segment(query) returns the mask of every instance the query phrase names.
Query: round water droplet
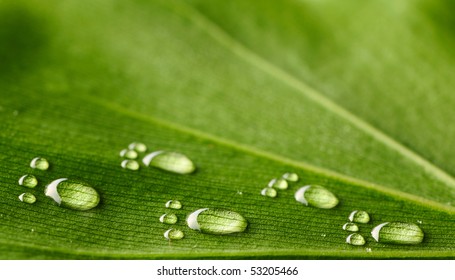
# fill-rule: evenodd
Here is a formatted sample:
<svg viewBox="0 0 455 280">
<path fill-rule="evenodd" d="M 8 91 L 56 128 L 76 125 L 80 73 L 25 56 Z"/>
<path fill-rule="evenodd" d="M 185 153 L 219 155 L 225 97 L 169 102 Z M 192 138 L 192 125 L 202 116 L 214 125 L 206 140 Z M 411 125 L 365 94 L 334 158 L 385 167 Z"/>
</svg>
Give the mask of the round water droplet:
<svg viewBox="0 0 455 280">
<path fill-rule="evenodd" d="M 125 149 L 120 152 L 120 156 L 123 157 L 130 159 L 136 159 L 138 157 L 138 153 L 134 150 Z"/>
<path fill-rule="evenodd" d="M 96 190 L 86 183 L 84 182 L 73 180 L 69 180 L 66 178 L 62 178 L 52 181 L 45 189 L 45 195 L 52 198 L 56 202 L 61 206 L 72 209 L 77 210 L 88 210 L 93 208 L 97 206 L 100 200 L 100 196 Z"/>
<path fill-rule="evenodd" d="M 364 223 L 364 224 L 369 222 L 370 221 L 370 217 L 368 213 L 366 211 L 362 211 L 356 210 L 350 213 L 349 220 L 352 222 L 360 223 Z"/>
<path fill-rule="evenodd" d="M 19 185 L 24 186 L 30 188 L 34 188 L 36 185 L 37 187 L 38 182 L 37 178 L 33 175 L 26 174 L 28 175 L 23 175 L 18 181 Z"/>
<path fill-rule="evenodd" d="M 196 168 L 194 164 L 189 158 L 182 154 L 174 152 L 157 151 L 147 155 L 143 158 L 143 162 L 146 166 L 150 165 L 157 168 L 171 172 L 181 174 L 189 174 L 195 171 Z"/>
<path fill-rule="evenodd" d="M 132 142 L 134 143 L 129 144 L 128 148 L 131 150 L 134 150 L 138 152 L 142 153 L 147 151 L 147 146 L 145 144 L 137 142 Z"/>
<path fill-rule="evenodd" d="M 36 157 L 31 161 L 30 166 L 32 168 L 42 170 L 47 170 L 49 167 L 49 163 L 46 158 Z"/>
<path fill-rule="evenodd" d="M 164 237 L 169 240 L 178 240 L 183 238 L 184 237 L 184 233 L 181 231 L 177 229 L 173 229 L 171 228 L 164 233 Z"/>
<path fill-rule="evenodd" d="M 274 188 L 268 187 L 267 187 L 263 189 L 262 188 L 261 195 L 269 197 L 274 198 L 277 196 L 277 192 Z"/>
<path fill-rule="evenodd" d="M 195 211 L 187 217 L 187 224 L 191 229 L 200 231 L 204 233 L 220 235 L 243 232 L 247 227 L 248 223 L 246 219 L 238 213 L 232 211 L 220 209 L 214 209 L 204 208 Z"/>
<path fill-rule="evenodd" d="M 337 197 L 331 192 L 324 187 L 317 185 L 307 185 L 297 190 L 294 196 L 297 201 L 304 204 L 304 205 L 316 207 L 316 208 L 329 209 L 333 208 L 337 205 L 339 201 Z"/>
<path fill-rule="evenodd" d="M 139 163 L 135 160 L 129 159 L 125 160 L 124 159 L 121 163 L 121 167 L 125 169 L 133 170 L 134 171 L 139 169 L 140 167 Z"/>
<path fill-rule="evenodd" d="M 182 207 L 182 205 L 180 201 L 176 200 L 170 200 L 166 202 L 165 206 L 166 208 L 175 209 L 181 209 Z"/>
<path fill-rule="evenodd" d="M 32 204 L 36 202 L 36 198 L 33 194 L 29 193 L 24 193 L 18 196 L 19 200 L 25 203 Z"/>
<path fill-rule="evenodd" d="M 284 179 L 281 178 L 277 179 L 273 179 L 269 182 L 268 187 L 274 188 L 277 189 L 284 190 L 288 188 L 288 182 Z"/>
<path fill-rule="evenodd" d="M 381 243 L 404 244 L 418 244 L 422 242 L 424 237 L 424 234 L 420 227 L 415 224 L 411 223 L 399 222 L 387 222 L 381 224 L 377 226 L 372 230 L 371 234 L 376 241 Z"/>
<path fill-rule="evenodd" d="M 354 234 L 350 234 L 346 239 L 346 243 L 357 246 L 361 246 L 365 244 L 365 240 L 363 236 L 362 235 L 357 233 L 352 233 Z"/>
<path fill-rule="evenodd" d="M 293 182 L 297 182 L 299 180 L 299 176 L 295 173 L 286 173 L 282 175 L 282 178 L 288 181 Z"/>
<path fill-rule="evenodd" d="M 359 231 L 359 226 L 358 228 L 357 224 L 353 223 L 347 223 L 345 224 L 344 224 L 342 228 L 344 228 L 342 229 L 348 231 L 352 232 L 356 232 Z"/>
<path fill-rule="evenodd" d="M 174 214 L 163 214 L 159 219 L 161 223 L 168 224 L 173 224 L 177 223 L 178 219 L 176 215 Z"/>
</svg>

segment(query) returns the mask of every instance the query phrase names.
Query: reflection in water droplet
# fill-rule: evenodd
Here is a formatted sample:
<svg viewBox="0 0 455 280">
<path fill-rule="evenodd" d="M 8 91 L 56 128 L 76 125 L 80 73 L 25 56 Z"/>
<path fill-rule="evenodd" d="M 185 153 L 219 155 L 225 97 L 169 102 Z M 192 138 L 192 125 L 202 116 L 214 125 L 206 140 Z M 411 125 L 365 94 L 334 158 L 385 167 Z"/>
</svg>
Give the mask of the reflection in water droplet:
<svg viewBox="0 0 455 280">
<path fill-rule="evenodd" d="M 273 188 L 267 187 L 263 189 L 262 188 L 261 195 L 269 197 L 274 198 L 277 196 L 277 191 Z"/>
<path fill-rule="evenodd" d="M 295 200 L 303 204 L 308 206 L 312 206 L 317 208 L 328 209 L 334 208 L 338 203 L 338 198 L 334 194 L 324 187 L 317 185 L 309 185 L 302 187 L 296 191 L 295 195 Z"/>
<path fill-rule="evenodd" d="M 238 213 L 232 211 L 220 209 L 216 209 L 202 208 L 191 213 L 187 218 L 187 224 L 191 229 L 200 231 L 204 233 L 220 235 L 243 232 L 247 227 L 248 223 L 246 219 Z"/>
<path fill-rule="evenodd" d="M 288 188 L 288 182 L 284 179 L 281 178 L 277 179 L 273 179 L 269 182 L 268 187 L 274 188 L 282 190 L 284 190 Z"/>
<path fill-rule="evenodd" d="M 28 175 L 24 175 L 18 180 L 19 185 L 24 186 L 30 188 L 34 188 L 36 185 L 37 187 L 38 182 L 37 178 L 33 175 L 26 174 Z"/>
<path fill-rule="evenodd" d="M 346 243 L 357 246 L 361 246 L 365 244 L 365 240 L 363 236 L 362 235 L 357 233 L 352 233 L 354 234 L 350 234 L 346 239 Z"/>
<path fill-rule="evenodd" d="M 97 206 L 100 200 L 100 196 L 96 190 L 86 183 L 84 182 L 73 180 L 69 180 L 66 178 L 61 178 L 51 182 L 45 189 L 45 195 L 53 199 L 59 205 L 68 208 L 76 210 L 88 210 L 93 208 Z"/>
<path fill-rule="evenodd" d="M 366 211 L 362 211 L 356 210 L 350 213 L 349 220 L 352 222 L 360 223 L 364 223 L 364 224 L 369 222 L 370 221 L 370 217 L 368 213 Z"/>
<path fill-rule="evenodd" d="M 121 163 L 121 167 L 125 169 L 133 170 L 134 171 L 139 169 L 140 167 L 139 163 L 135 160 L 127 159 L 128 160 L 123 160 Z"/>
<path fill-rule="evenodd" d="M 159 219 L 161 223 L 168 224 L 173 224 L 177 223 L 178 219 L 176 215 L 174 214 L 163 214 Z"/>
<path fill-rule="evenodd" d="M 137 142 L 132 142 L 134 143 L 129 144 L 128 148 L 131 150 L 136 150 L 134 151 L 138 152 L 142 153 L 147 151 L 147 146 L 145 144 Z"/>
<path fill-rule="evenodd" d="M 49 167 L 49 163 L 46 158 L 36 157 L 31 161 L 30 166 L 32 168 L 42 170 L 47 170 Z"/>
<path fill-rule="evenodd" d="M 176 200 L 170 200 L 166 202 L 165 206 L 166 208 L 175 209 L 181 209 L 182 207 L 182 205 L 180 201 Z"/>
<path fill-rule="evenodd" d="M 184 233 L 181 231 L 177 229 L 173 229 L 171 228 L 164 233 L 164 237 L 169 240 L 178 240 L 184 238 Z"/>
<path fill-rule="evenodd" d="M 282 175 L 282 178 L 288 181 L 293 182 L 297 182 L 299 180 L 299 176 L 295 173 L 286 173 Z"/>
<path fill-rule="evenodd" d="M 19 200 L 25 203 L 32 204 L 36 202 L 36 198 L 33 194 L 29 193 L 24 193 L 18 196 Z"/>
<path fill-rule="evenodd" d="M 376 241 L 381 243 L 404 244 L 418 244 L 422 242 L 424 237 L 424 234 L 420 227 L 415 224 L 411 223 L 399 222 L 387 222 L 381 224 L 377 226 L 372 230 L 371 234 Z"/>
<path fill-rule="evenodd" d="M 359 226 L 358 228 L 357 224 L 353 223 L 347 223 L 345 224 L 344 224 L 342 228 L 344 228 L 342 229 L 348 231 L 352 232 L 356 232 L 359 231 Z"/>
<path fill-rule="evenodd" d="M 136 159 L 138 157 L 138 153 L 134 150 L 124 149 L 120 152 L 120 156 L 123 157 L 130 159 Z"/>
<path fill-rule="evenodd" d="M 143 158 L 143 162 L 146 166 L 150 165 L 157 168 L 171 172 L 181 174 L 189 174 L 194 172 L 196 168 L 193 162 L 186 156 L 182 154 L 174 152 L 157 151 L 147 155 Z"/>
</svg>

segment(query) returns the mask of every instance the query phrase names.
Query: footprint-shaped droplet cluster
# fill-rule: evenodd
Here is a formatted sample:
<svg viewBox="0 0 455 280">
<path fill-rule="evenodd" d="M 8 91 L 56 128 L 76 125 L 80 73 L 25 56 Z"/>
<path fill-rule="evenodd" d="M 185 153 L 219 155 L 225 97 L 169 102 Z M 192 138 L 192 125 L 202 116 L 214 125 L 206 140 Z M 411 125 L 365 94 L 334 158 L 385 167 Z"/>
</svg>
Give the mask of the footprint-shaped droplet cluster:
<svg viewBox="0 0 455 280">
<path fill-rule="evenodd" d="M 346 239 L 346 243 L 356 246 L 361 246 L 365 245 L 366 241 L 363 235 L 359 233 L 358 234 L 359 228 L 358 224 L 365 224 L 369 223 L 370 219 L 370 218 L 369 214 L 365 211 L 361 210 L 355 210 L 350 213 L 350 214 L 348 218 L 349 222 L 345 223 L 342 227 L 342 229 L 348 232 L 355 232 L 350 234 L 349 234 Z"/>
<path fill-rule="evenodd" d="M 183 207 L 181 202 L 177 200 L 170 200 L 165 203 L 165 207 L 172 210 L 173 212 L 168 211 L 162 215 L 161 215 L 159 219 L 161 223 L 169 225 L 173 225 L 177 223 L 178 222 L 178 218 L 176 214 L 175 215 L 175 210 L 179 210 Z M 163 235 L 166 239 L 171 240 L 177 240 L 182 239 L 184 238 L 184 234 L 181 230 L 174 228 L 169 228 L 169 229 L 165 231 Z"/>
<path fill-rule="evenodd" d="M 290 184 L 290 182 L 296 182 L 300 179 L 296 173 L 286 173 L 281 176 L 281 177 L 270 180 L 266 187 L 261 190 L 261 195 L 268 197 L 273 198 L 277 197 L 278 193 L 278 191 L 287 190 Z"/>
</svg>

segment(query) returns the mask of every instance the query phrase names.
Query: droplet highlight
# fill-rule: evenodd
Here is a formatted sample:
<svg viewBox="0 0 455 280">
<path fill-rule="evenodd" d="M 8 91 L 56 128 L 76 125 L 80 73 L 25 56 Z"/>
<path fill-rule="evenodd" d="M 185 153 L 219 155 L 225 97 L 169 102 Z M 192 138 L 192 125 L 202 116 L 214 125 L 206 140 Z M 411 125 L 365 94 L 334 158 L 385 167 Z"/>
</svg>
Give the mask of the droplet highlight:
<svg viewBox="0 0 455 280">
<path fill-rule="evenodd" d="M 169 240 L 178 240 L 184 238 L 184 234 L 181 230 L 175 229 L 169 229 L 164 233 L 164 237 Z"/>
<path fill-rule="evenodd" d="M 267 187 L 261 190 L 261 195 L 268 197 L 275 198 L 277 196 L 277 192 L 276 189 L 269 187 Z"/>
<path fill-rule="evenodd" d="M 25 203 L 32 204 L 36 202 L 36 198 L 33 194 L 29 193 L 24 193 L 18 196 L 19 200 Z"/>
<path fill-rule="evenodd" d="M 362 235 L 357 233 L 352 233 L 354 234 L 350 234 L 346 239 L 346 243 L 357 246 L 361 246 L 365 244 L 366 243 L 364 237 Z"/>
<path fill-rule="evenodd" d="M 142 153 L 147 151 L 147 146 L 145 144 L 138 142 L 132 142 L 134 143 L 129 144 L 128 148 L 131 150 L 135 150 L 137 152 Z"/>
<path fill-rule="evenodd" d="M 189 174 L 194 172 L 196 168 L 193 162 L 186 156 L 182 154 L 174 152 L 157 151 L 146 155 L 143 159 L 143 163 L 147 166 L 151 166 L 167 171 L 180 174 Z"/>
<path fill-rule="evenodd" d="M 123 157 L 124 157 L 128 159 L 136 159 L 138 157 L 138 153 L 134 150 L 126 149 L 124 149 L 120 152 L 120 156 Z"/>
<path fill-rule="evenodd" d="M 88 184 L 84 182 L 73 180 L 69 180 L 66 178 L 61 178 L 51 182 L 45 189 L 45 195 L 53 199 L 58 205 L 71 209 L 78 210 L 82 210 L 82 211 L 91 209 L 97 206 L 100 201 L 100 197 L 97 191 L 92 187 Z"/>
<path fill-rule="evenodd" d="M 49 161 L 48 163 L 47 159 L 40 157 L 36 157 L 31 161 L 30 166 L 32 168 L 42 170 L 47 170 L 49 167 Z"/>
<path fill-rule="evenodd" d="M 33 188 L 37 186 L 38 182 L 37 178 L 33 175 L 25 174 L 27 175 L 23 175 L 18 181 L 19 185 L 24 186 L 29 188 Z"/>
<path fill-rule="evenodd" d="M 342 228 L 346 231 L 355 232 L 359 231 L 359 226 L 358 228 L 357 224 L 353 223 L 348 223 L 344 224 Z"/>
<path fill-rule="evenodd" d="M 282 175 L 282 178 L 290 182 L 297 182 L 299 180 L 299 176 L 295 173 L 286 173 Z"/>
<path fill-rule="evenodd" d="M 288 182 L 284 179 L 281 178 L 277 179 L 273 179 L 269 182 L 268 187 L 275 188 L 275 189 L 284 190 L 288 188 Z"/>
<path fill-rule="evenodd" d="M 422 242 L 424 237 L 424 233 L 418 225 L 412 223 L 398 222 L 387 222 L 379 225 L 374 228 L 371 233 L 372 237 L 378 242 L 382 243 L 401 244 L 418 244 Z"/>
<path fill-rule="evenodd" d="M 352 222 L 358 223 L 362 223 L 364 224 L 369 222 L 370 221 L 370 217 L 368 213 L 366 211 L 362 211 L 356 210 L 350 213 L 349 220 Z"/>
<path fill-rule="evenodd" d="M 243 216 L 238 213 L 233 211 L 220 209 L 216 209 L 202 208 L 191 213 L 187 218 L 187 224 L 191 229 L 199 231 L 203 233 L 221 235 L 244 232 L 247 227 L 248 222 Z"/>
<path fill-rule="evenodd" d="M 125 160 L 124 159 L 121 163 L 121 167 L 125 169 L 131 170 L 135 171 L 139 169 L 140 167 L 139 163 L 135 160 L 129 159 Z"/>
<path fill-rule="evenodd" d="M 339 202 L 338 198 L 334 194 L 324 187 L 317 185 L 307 185 L 297 190 L 294 196 L 295 200 L 307 206 L 312 206 L 317 208 L 326 209 L 330 209 L 335 207 Z"/>
<path fill-rule="evenodd" d="M 182 205 L 180 201 L 176 200 L 170 200 L 166 202 L 165 206 L 166 208 L 175 209 L 181 209 L 182 207 Z"/>
<path fill-rule="evenodd" d="M 174 214 L 163 214 L 159 219 L 161 223 L 168 224 L 173 224 L 177 223 L 178 219 L 176 215 Z"/>
</svg>

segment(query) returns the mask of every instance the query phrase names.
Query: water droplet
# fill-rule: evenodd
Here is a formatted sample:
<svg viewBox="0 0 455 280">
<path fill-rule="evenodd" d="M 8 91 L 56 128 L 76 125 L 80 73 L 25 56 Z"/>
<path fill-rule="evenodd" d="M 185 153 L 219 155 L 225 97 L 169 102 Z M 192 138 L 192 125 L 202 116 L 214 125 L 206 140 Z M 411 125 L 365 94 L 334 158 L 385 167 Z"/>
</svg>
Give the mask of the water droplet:
<svg viewBox="0 0 455 280">
<path fill-rule="evenodd" d="M 45 189 L 45 195 L 52 198 L 57 204 L 62 206 L 68 208 L 76 210 L 88 210 L 93 208 L 97 206 L 100 200 L 100 197 L 96 190 L 86 183 L 79 181 L 73 180 L 69 180 L 66 178 L 61 178 L 51 182 Z"/>
<path fill-rule="evenodd" d="M 281 178 L 277 179 L 273 179 L 269 182 L 268 187 L 274 188 L 282 190 L 284 190 L 288 188 L 288 182 L 284 179 Z"/>
<path fill-rule="evenodd" d="M 166 208 L 175 209 L 181 209 L 182 207 L 182 205 L 180 201 L 176 200 L 170 200 L 166 202 L 165 206 Z"/>
<path fill-rule="evenodd" d="M 125 160 L 124 159 L 121 163 L 121 167 L 125 169 L 134 170 L 138 170 L 140 167 L 139 163 L 135 160 L 129 159 Z"/>
<path fill-rule="evenodd" d="M 377 226 L 372 230 L 371 234 L 376 241 L 382 243 L 405 244 L 418 244 L 422 242 L 424 237 L 424 234 L 420 227 L 415 224 L 411 223 L 397 222 L 387 222 L 381 224 Z"/>
<path fill-rule="evenodd" d="M 331 192 L 324 187 L 317 185 L 307 185 L 297 190 L 294 196 L 297 201 L 304 204 L 304 205 L 316 207 L 316 208 L 329 209 L 333 208 L 337 205 L 339 201 L 337 197 Z"/>
<path fill-rule="evenodd" d="M 365 244 L 365 240 L 363 236 L 362 235 L 357 233 L 352 233 L 354 234 L 350 234 L 346 239 L 346 243 L 357 246 L 361 246 Z"/>
<path fill-rule="evenodd" d="M 180 174 L 188 174 L 194 172 L 196 168 L 193 162 L 189 158 L 182 154 L 174 152 L 157 151 L 147 155 L 143 158 L 143 162 L 146 166 L 150 165 L 163 170 Z"/>
<path fill-rule="evenodd" d="M 24 186 L 30 188 L 34 188 L 36 185 L 37 187 L 38 182 L 37 178 L 33 175 L 26 174 L 28 175 L 23 175 L 18 181 L 19 185 Z"/>
<path fill-rule="evenodd" d="M 364 249 L 366 250 L 366 252 L 370 253 L 373 251 L 371 250 L 373 249 L 369 248 Z"/>
<path fill-rule="evenodd" d="M 196 211 L 190 214 L 187 218 L 187 224 L 191 229 L 200 231 L 204 233 L 221 235 L 225 234 L 236 233 L 245 231 L 248 224 L 247 220 L 242 216 L 238 213 L 232 211 L 219 209 L 215 209 L 203 208 Z"/>
<path fill-rule="evenodd" d="M 163 214 L 159 219 L 161 223 L 168 224 L 175 224 L 178 220 L 177 216 L 174 214 Z"/>
<path fill-rule="evenodd" d="M 36 157 L 31 161 L 30 166 L 32 168 L 42 170 L 47 170 L 49 167 L 49 163 L 46 158 Z"/>
<path fill-rule="evenodd" d="M 370 217 L 368 213 L 366 211 L 362 211 L 356 210 L 350 213 L 349 219 L 351 222 L 362 223 L 367 223 L 370 221 Z"/>
<path fill-rule="evenodd" d="M 138 153 L 134 150 L 127 149 L 123 149 L 120 153 L 120 156 L 123 157 L 130 159 L 136 159 L 138 157 Z"/>
<path fill-rule="evenodd" d="M 183 238 L 184 237 L 184 233 L 180 230 L 171 228 L 164 233 L 164 237 L 169 240 L 178 240 Z"/>
<path fill-rule="evenodd" d="M 20 201 L 30 204 L 32 204 L 36 202 L 36 198 L 33 194 L 29 193 L 24 193 L 20 195 L 18 196 L 20 197 L 18 197 Z"/>
<path fill-rule="evenodd" d="M 273 198 L 277 196 L 277 191 L 273 188 L 267 187 L 263 189 L 262 188 L 261 195 Z"/>
<path fill-rule="evenodd" d="M 288 181 L 293 182 L 297 182 L 299 180 L 299 176 L 295 173 L 286 173 L 282 175 L 282 178 Z"/>
<path fill-rule="evenodd" d="M 417 220 L 418 225 L 419 224 L 421 224 L 424 223 L 420 220 Z"/>
<path fill-rule="evenodd" d="M 134 143 L 129 144 L 128 148 L 131 150 L 136 150 L 134 151 L 138 152 L 142 153 L 147 151 L 147 146 L 145 144 L 137 142 L 132 142 Z"/>
<path fill-rule="evenodd" d="M 353 223 L 348 223 L 344 224 L 342 228 L 346 231 L 355 232 L 359 231 L 359 226 L 358 228 L 357 224 Z"/>
</svg>

